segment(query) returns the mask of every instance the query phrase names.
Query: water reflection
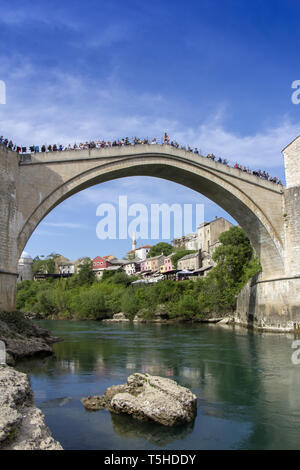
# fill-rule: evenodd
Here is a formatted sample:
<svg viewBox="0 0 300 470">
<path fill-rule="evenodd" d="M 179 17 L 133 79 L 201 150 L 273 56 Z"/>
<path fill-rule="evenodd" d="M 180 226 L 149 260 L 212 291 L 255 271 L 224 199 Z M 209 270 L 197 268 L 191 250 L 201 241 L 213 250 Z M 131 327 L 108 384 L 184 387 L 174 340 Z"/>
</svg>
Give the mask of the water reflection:
<svg viewBox="0 0 300 470">
<path fill-rule="evenodd" d="M 187 425 L 170 428 L 154 423 L 143 422 L 137 421 L 133 422 L 132 418 L 128 416 L 122 415 L 111 414 L 111 418 L 114 431 L 121 437 L 127 439 L 142 439 L 158 447 L 163 447 L 175 441 L 185 439 L 193 430 L 194 426 L 194 422 L 186 424 Z"/>
<path fill-rule="evenodd" d="M 53 433 L 64 438 L 72 449 L 77 441 L 82 446 L 84 432 L 95 433 L 95 439 L 89 439 L 85 448 L 144 448 L 143 446 L 165 446 L 170 449 L 176 444 L 177 448 L 290 448 L 299 449 L 300 433 L 300 397 L 298 392 L 300 383 L 300 366 L 292 365 L 291 360 L 293 335 L 255 334 L 243 329 L 229 329 L 208 325 L 104 325 L 97 322 L 61 322 L 43 322 L 43 326 L 52 330 L 54 334 L 62 336 L 64 341 L 55 345 L 55 357 L 27 361 L 19 365 L 22 370 L 29 372 L 37 403 L 43 410 L 50 421 Z M 193 426 L 180 430 L 163 429 L 158 435 L 147 423 L 133 423 L 130 418 L 113 416 L 110 421 L 105 413 L 92 417 L 85 412 L 79 400 L 86 395 L 103 394 L 108 386 L 125 382 L 128 375 L 137 371 L 172 378 L 193 391 L 198 397 L 198 415 Z M 73 435 L 74 419 L 82 439 Z M 61 406 L 59 401 L 66 397 L 73 400 Z M 49 407 L 49 400 L 57 401 Z M 102 423 L 105 415 L 105 431 Z"/>
</svg>

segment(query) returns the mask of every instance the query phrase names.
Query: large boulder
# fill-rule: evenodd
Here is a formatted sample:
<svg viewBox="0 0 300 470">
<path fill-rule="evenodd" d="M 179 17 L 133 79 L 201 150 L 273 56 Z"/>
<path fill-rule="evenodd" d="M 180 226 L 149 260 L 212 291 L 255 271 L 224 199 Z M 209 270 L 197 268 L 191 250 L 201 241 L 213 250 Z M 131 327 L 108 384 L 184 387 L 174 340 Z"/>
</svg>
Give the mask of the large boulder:
<svg viewBox="0 0 300 470">
<path fill-rule="evenodd" d="M 33 393 L 27 375 L 17 371 L 8 366 L 0 365 L 0 450 L 62 450 L 61 446 L 51 435 L 51 433 L 45 423 L 43 413 L 34 405 L 33 398 Z"/>
<path fill-rule="evenodd" d="M 60 339 L 51 335 L 49 331 L 40 327 L 29 320 L 25 319 L 24 315 L 19 312 L 0 312 L 0 340 L 5 343 L 7 356 L 6 360 L 7 364 L 12 365 L 18 360 L 27 357 L 41 354 L 44 355 L 50 355 L 53 353 L 52 344 L 60 340 Z"/>
<path fill-rule="evenodd" d="M 108 408 L 110 412 L 118 414 L 126 414 L 131 416 L 136 419 L 143 421 L 153 421 L 168 426 L 179 425 L 193 421 L 196 414 L 197 404 L 197 397 L 188 389 L 179 385 L 175 381 L 165 378 L 146 374 L 136 373 L 129 376 L 126 384 L 118 386 L 109 387 L 106 391 L 103 397 L 91 397 L 82 399 L 82 402 L 86 408 L 92 410 Z"/>
</svg>

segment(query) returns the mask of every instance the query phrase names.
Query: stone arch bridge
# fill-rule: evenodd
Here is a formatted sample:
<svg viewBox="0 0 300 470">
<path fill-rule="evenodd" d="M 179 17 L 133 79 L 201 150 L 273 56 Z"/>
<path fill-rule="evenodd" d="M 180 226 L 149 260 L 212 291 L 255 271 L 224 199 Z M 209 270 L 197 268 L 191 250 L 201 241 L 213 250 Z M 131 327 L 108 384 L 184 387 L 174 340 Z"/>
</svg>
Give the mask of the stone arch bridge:
<svg viewBox="0 0 300 470">
<path fill-rule="evenodd" d="M 291 327 L 294 322 L 300 321 L 300 162 L 300 136 L 284 150 L 287 187 L 281 186 L 201 156 L 165 145 L 142 145 L 62 152 L 38 153 L 19 157 L 13 152 L 1 145 L 0 152 L 0 310 L 15 310 L 17 267 L 17 262 L 26 244 L 36 227 L 53 208 L 75 193 L 99 183 L 123 177 L 141 175 L 157 177 L 179 183 L 204 195 L 219 205 L 237 221 L 247 234 L 262 265 L 263 273 L 245 288 L 239 296 L 237 314 L 242 323 L 251 322 L 256 326 Z"/>
</svg>

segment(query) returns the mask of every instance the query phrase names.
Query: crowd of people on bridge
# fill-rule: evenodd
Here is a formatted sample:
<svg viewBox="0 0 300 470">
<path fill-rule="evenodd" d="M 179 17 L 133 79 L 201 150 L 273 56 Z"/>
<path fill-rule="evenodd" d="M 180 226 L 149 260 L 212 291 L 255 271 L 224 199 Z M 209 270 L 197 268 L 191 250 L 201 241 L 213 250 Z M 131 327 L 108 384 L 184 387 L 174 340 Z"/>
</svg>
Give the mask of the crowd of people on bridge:
<svg viewBox="0 0 300 470">
<path fill-rule="evenodd" d="M 64 146 L 59 144 L 37 146 L 33 145 L 28 147 L 19 146 L 15 145 L 12 141 L 0 136 L 0 144 L 4 145 L 9 149 L 21 155 L 31 153 L 62 152 L 74 150 L 77 151 L 92 149 L 101 149 L 113 147 L 118 147 L 147 144 L 152 145 L 167 145 L 187 151 L 202 156 L 198 148 L 192 148 L 189 146 L 181 145 L 180 146 L 176 140 L 170 140 L 169 136 L 165 132 L 162 139 L 153 138 L 152 140 L 147 138 L 141 139 L 136 137 L 128 138 L 128 137 L 111 141 L 99 140 L 82 142 L 78 144 Z M 271 177 L 266 171 L 258 170 L 252 170 L 235 162 L 233 167 L 239 170 L 277 184 L 282 185 L 282 182 L 276 177 Z M 218 158 L 213 153 L 207 154 L 206 158 L 210 159 L 219 163 L 229 166 L 229 163 L 227 159 Z"/>
</svg>

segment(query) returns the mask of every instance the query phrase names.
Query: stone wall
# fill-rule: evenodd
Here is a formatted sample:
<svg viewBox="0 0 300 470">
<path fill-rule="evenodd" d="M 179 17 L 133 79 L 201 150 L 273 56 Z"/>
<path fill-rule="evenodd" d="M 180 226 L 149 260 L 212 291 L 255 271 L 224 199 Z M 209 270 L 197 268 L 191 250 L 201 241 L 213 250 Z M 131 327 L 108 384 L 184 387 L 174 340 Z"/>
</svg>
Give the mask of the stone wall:
<svg viewBox="0 0 300 470">
<path fill-rule="evenodd" d="M 0 144 L 0 310 L 15 310 L 15 305 L 17 270 L 17 262 L 19 258 L 17 250 L 18 218 L 17 203 L 17 190 L 16 190 L 18 170 L 18 160 L 16 154 Z"/>
<path fill-rule="evenodd" d="M 237 299 L 236 320 L 244 324 L 252 325 L 257 328 L 273 329 L 278 331 L 293 330 L 294 326 L 300 324 L 300 136 L 283 150 L 287 187 L 283 190 L 282 215 L 284 233 L 283 237 L 284 253 L 284 276 L 278 276 L 275 272 L 268 282 L 261 282 L 261 280 L 253 279 L 241 291 Z"/>
<path fill-rule="evenodd" d="M 237 299 L 236 318 L 236 322 L 255 328 L 271 329 L 275 331 L 289 331 L 294 329 L 294 324 L 300 325 L 300 278 L 287 278 L 264 282 L 256 281 L 256 279 L 250 280 L 241 291 Z"/>
</svg>

